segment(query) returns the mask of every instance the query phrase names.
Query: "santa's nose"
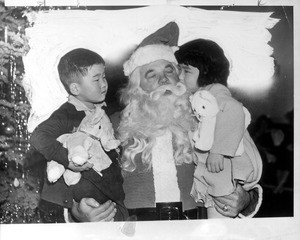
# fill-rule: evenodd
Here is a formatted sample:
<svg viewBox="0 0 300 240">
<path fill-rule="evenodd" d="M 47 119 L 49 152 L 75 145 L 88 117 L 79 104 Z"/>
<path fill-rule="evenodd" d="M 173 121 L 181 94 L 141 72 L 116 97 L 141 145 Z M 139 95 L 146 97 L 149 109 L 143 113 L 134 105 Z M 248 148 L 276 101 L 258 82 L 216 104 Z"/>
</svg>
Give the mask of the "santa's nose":
<svg viewBox="0 0 300 240">
<path fill-rule="evenodd" d="M 170 84 L 170 80 L 165 76 L 163 76 L 159 79 L 159 83 L 158 81 L 159 85 L 163 85 Z"/>
</svg>

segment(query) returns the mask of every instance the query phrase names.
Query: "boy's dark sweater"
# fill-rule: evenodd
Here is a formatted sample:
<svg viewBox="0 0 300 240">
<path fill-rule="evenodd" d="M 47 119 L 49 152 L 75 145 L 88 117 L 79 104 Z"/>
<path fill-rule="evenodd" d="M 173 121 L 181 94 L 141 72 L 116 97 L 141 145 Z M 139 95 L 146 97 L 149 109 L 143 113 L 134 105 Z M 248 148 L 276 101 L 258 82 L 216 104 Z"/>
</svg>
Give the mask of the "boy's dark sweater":
<svg viewBox="0 0 300 240">
<path fill-rule="evenodd" d="M 51 202 L 67 208 L 71 208 L 74 198 L 78 203 L 82 197 L 94 197 L 99 203 L 103 203 L 109 199 L 117 203 L 117 215 L 115 216 L 115 220 L 126 220 L 127 215 L 127 211 L 124 207 L 123 201 L 125 196 L 122 185 L 123 181 L 117 158 L 118 156 L 115 150 L 106 153 L 112 161 L 110 167 L 102 171 L 103 176 L 102 177 L 92 169 L 81 172 L 82 176 L 78 184 L 69 187 L 65 183 L 62 177 L 55 183 L 49 183 L 47 179 L 45 179 L 43 188 L 41 198 L 49 202 Z M 40 124 L 33 132 L 30 141 L 32 146 L 44 156 L 47 161 L 53 160 L 67 167 L 69 163 L 68 156 L 68 151 L 63 147 L 61 143 L 56 140 L 62 134 L 70 133 L 80 125 L 80 123 L 85 116 L 84 111 L 77 111 L 74 105 L 66 102 L 58 109 L 45 121 Z"/>
</svg>

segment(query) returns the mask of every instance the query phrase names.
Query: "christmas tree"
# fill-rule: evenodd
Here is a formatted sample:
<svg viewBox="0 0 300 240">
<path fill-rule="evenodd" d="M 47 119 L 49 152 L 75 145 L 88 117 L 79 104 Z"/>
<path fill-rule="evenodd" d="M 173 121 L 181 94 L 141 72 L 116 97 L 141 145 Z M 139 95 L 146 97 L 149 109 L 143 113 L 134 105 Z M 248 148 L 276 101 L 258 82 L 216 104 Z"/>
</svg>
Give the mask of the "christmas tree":
<svg viewBox="0 0 300 240">
<path fill-rule="evenodd" d="M 27 130 L 27 122 L 30 112 L 30 104 L 26 97 L 31 93 L 25 91 L 22 82 L 24 74 L 23 56 L 27 54 L 30 48 L 24 29 L 32 27 L 26 16 L 30 16 L 32 12 L 58 10 L 62 9 L 71 11 L 72 7 L 46 7 L 41 5 L 37 7 L 5 7 L 4 0 L 0 0 L 0 107 L 0 223 L 47 223 L 64 222 L 64 218 L 60 211 L 53 207 L 47 207 L 43 210 L 38 209 L 40 198 L 40 189 L 43 182 L 46 161 L 42 156 L 31 148 L 29 142 L 30 135 Z M 76 5 L 75 10 L 80 8 Z M 83 6 L 81 9 L 87 9 Z"/>
<path fill-rule="evenodd" d="M 30 109 L 30 106 L 26 98 L 26 94 L 22 85 L 22 77 L 24 73 L 24 68 L 22 62 L 22 58 L 29 50 L 29 48 L 25 34 L 25 28 L 30 27 L 24 13 L 30 9 L 26 8 L 5 7 L 3 0 L 0 3 L 0 104 L 0 207 L 0 223 L 19 223 L 42 222 L 37 208 L 39 200 L 39 191 L 40 179 L 27 168 L 25 163 L 30 154 L 30 146 L 28 142 L 29 136 L 26 125 Z"/>
</svg>

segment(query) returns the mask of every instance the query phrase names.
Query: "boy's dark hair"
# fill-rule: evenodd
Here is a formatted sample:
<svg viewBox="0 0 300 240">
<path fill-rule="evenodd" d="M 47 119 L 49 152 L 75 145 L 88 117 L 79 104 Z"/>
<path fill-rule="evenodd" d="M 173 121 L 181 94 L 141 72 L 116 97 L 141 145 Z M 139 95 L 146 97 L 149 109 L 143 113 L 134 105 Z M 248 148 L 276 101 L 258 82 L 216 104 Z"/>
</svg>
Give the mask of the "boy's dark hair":
<svg viewBox="0 0 300 240">
<path fill-rule="evenodd" d="M 90 50 L 81 48 L 79 48 L 71 51 L 65 54 L 60 60 L 58 66 L 58 71 L 60 79 L 66 90 L 71 95 L 70 91 L 69 86 L 71 83 L 78 82 L 80 76 L 84 76 L 87 74 L 88 68 L 95 64 L 105 64 L 105 63 L 102 57 L 98 54 Z"/>
<path fill-rule="evenodd" d="M 219 83 L 227 86 L 227 80 L 229 73 L 229 68 L 230 64 L 223 51 L 221 47 L 216 43 L 210 40 L 204 39 L 198 39 L 189 42 L 181 46 L 179 50 L 175 54 L 178 62 L 198 68 L 200 72 L 199 74 L 198 81 L 199 86 L 202 87 L 214 83 Z"/>
</svg>

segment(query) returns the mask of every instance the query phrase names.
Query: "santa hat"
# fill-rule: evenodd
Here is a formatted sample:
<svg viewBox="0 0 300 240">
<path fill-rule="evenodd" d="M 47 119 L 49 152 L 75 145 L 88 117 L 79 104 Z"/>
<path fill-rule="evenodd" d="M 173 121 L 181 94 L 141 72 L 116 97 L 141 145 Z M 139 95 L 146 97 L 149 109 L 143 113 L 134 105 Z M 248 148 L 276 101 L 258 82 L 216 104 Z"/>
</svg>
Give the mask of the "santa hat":
<svg viewBox="0 0 300 240">
<path fill-rule="evenodd" d="M 172 62 L 176 64 L 178 63 L 176 59 L 174 53 L 178 50 L 177 43 L 178 45 L 179 29 L 175 22 L 171 22 L 166 25 L 144 39 L 127 61 L 123 64 L 124 72 L 125 76 L 129 76 L 136 68 L 155 61 L 158 60 L 166 60 Z"/>
</svg>

